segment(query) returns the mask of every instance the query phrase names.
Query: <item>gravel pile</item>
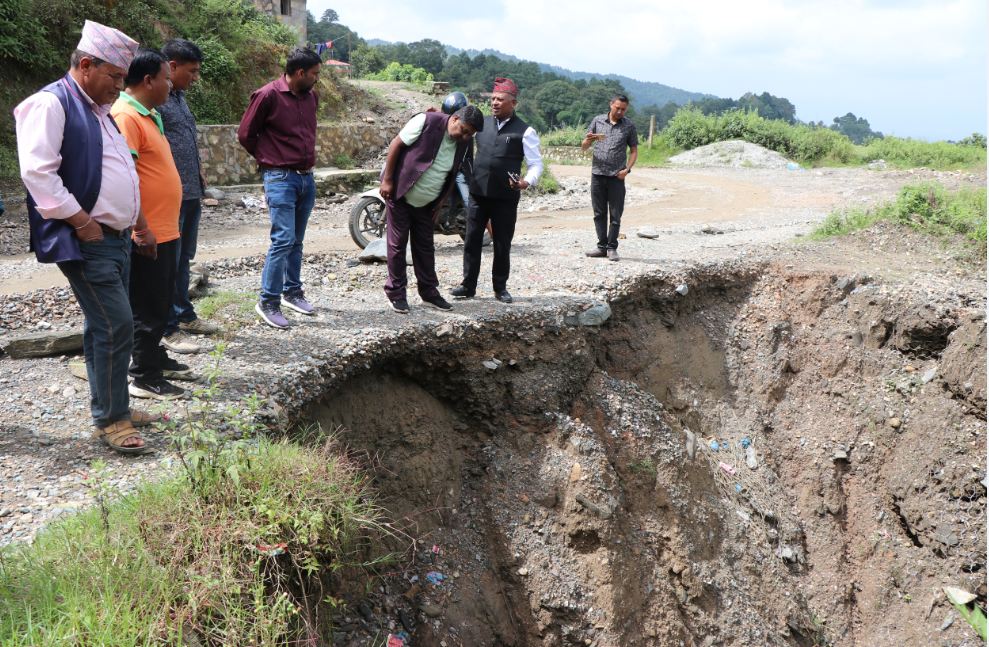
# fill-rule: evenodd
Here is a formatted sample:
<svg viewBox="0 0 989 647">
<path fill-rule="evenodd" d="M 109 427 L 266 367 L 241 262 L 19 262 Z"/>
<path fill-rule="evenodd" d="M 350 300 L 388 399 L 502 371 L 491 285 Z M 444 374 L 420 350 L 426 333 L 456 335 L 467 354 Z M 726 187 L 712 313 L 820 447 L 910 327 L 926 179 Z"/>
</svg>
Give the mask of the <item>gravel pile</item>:
<svg viewBox="0 0 989 647">
<path fill-rule="evenodd" d="M 714 143 L 683 152 L 669 159 L 670 164 L 677 166 L 700 167 L 720 167 L 782 169 L 793 162 L 776 152 L 755 144 L 740 140 L 728 140 Z"/>
</svg>

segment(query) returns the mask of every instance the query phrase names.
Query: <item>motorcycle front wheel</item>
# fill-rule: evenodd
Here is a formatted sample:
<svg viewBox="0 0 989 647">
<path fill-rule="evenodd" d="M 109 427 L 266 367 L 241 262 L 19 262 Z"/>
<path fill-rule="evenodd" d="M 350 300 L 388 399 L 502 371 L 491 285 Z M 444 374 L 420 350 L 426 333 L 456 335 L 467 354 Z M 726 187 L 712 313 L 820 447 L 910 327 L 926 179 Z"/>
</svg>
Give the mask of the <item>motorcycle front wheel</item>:
<svg viewBox="0 0 989 647">
<path fill-rule="evenodd" d="M 386 219 L 385 214 L 385 204 L 380 200 L 373 197 L 364 197 L 355 204 L 351 211 L 349 222 L 349 228 L 352 239 L 362 250 L 373 240 L 384 236 Z"/>
</svg>

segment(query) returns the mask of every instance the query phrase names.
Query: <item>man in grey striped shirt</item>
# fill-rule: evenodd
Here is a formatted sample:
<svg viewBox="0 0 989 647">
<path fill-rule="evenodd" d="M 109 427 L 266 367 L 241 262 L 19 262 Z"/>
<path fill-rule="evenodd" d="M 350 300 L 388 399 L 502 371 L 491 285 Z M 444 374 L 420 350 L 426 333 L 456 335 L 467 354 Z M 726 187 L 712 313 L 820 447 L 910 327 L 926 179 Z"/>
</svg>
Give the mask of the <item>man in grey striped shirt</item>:
<svg viewBox="0 0 989 647">
<path fill-rule="evenodd" d="M 203 55 L 197 45 L 185 39 L 174 39 L 167 42 L 162 49 L 171 69 L 172 89 L 166 103 L 158 107 L 164 126 L 164 133 L 169 143 L 181 180 L 183 192 L 179 222 L 181 239 L 178 251 L 176 281 L 172 301 L 172 308 L 162 341 L 166 349 L 179 353 L 198 353 L 204 348 L 188 334 L 206 335 L 217 333 L 220 329 L 216 324 L 198 318 L 189 297 L 190 265 L 196 254 L 201 213 L 201 199 L 206 186 L 198 151 L 196 121 L 185 100 L 185 91 L 199 79 Z"/>
<path fill-rule="evenodd" d="M 592 164 L 591 196 L 597 239 L 597 247 L 585 254 L 590 257 L 607 258 L 612 261 L 619 261 L 617 249 L 621 217 L 623 212 L 625 196 L 625 179 L 637 160 L 637 135 L 635 126 L 625 115 L 629 105 L 627 95 L 617 95 L 611 99 L 609 112 L 593 118 L 581 146 L 584 151 L 593 145 Z"/>
</svg>

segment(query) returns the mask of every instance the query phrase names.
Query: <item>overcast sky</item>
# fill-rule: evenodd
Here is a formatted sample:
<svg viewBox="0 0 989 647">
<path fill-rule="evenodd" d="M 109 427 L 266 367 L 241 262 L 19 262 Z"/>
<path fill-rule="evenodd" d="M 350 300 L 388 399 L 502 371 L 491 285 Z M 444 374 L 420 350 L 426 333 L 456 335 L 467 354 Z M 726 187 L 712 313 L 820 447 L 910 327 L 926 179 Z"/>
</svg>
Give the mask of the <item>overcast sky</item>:
<svg viewBox="0 0 989 647">
<path fill-rule="evenodd" d="M 617 74 L 734 99 L 748 91 L 784 96 L 795 104 L 799 120 L 830 123 L 834 117 L 849 112 L 868 119 L 873 129 L 898 136 L 931 139 L 959 139 L 974 132 L 986 133 L 987 77 L 987 0 L 676 0 L 628 0 L 620 3 L 601 0 L 488 0 L 484 2 L 446 2 L 402 0 L 309 0 L 308 9 L 318 18 L 327 7 L 337 11 L 340 21 L 365 38 L 410 42 L 430 38 L 464 49 L 495 49 L 525 59 L 581 71 Z"/>
</svg>

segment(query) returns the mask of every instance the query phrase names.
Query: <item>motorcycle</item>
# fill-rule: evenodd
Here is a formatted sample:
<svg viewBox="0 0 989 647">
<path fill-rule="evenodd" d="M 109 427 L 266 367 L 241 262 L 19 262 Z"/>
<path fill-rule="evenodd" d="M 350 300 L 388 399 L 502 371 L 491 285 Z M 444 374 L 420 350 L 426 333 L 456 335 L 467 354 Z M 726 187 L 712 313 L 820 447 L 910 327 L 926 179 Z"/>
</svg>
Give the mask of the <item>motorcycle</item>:
<svg viewBox="0 0 989 647">
<path fill-rule="evenodd" d="M 374 239 L 384 237 L 386 225 L 385 203 L 377 187 L 361 193 L 360 198 L 351 211 L 349 221 L 349 231 L 354 242 L 363 249 Z M 462 240 L 466 237 L 466 210 L 464 204 L 457 191 L 452 191 L 446 203 L 441 206 L 438 216 L 434 223 L 434 232 L 446 235 L 459 235 Z M 491 244 L 490 231 L 485 231 L 482 243 L 486 246 Z"/>
</svg>

